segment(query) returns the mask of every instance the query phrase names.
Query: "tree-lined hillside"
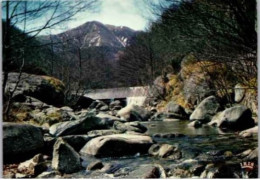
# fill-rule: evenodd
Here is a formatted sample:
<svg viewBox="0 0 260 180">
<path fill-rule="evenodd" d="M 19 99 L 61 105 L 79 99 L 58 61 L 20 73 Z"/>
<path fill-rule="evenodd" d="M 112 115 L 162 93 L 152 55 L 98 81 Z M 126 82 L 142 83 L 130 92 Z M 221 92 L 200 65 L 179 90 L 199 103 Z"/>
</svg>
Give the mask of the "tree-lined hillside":
<svg viewBox="0 0 260 180">
<path fill-rule="evenodd" d="M 152 23 L 147 33 L 140 34 L 136 43 L 126 49 L 125 53 L 121 56 L 120 63 L 121 74 L 127 71 L 127 77 L 136 85 L 151 83 L 157 75 L 163 76 L 168 73 L 178 74 L 184 59 L 188 55 L 193 57 L 193 63 L 200 62 L 202 70 L 209 78 L 207 82 L 213 91 L 221 91 L 222 96 L 230 98 L 233 87 L 238 83 L 244 84 L 247 88 L 257 91 L 256 79 L 257 75 L 257 60 L 256 55 L 257 51 L 256 12 L 256 1 L 252 0 L 218 0 L 220 1 L 206 0 L 178 1 L 164 1 L 158 6 L 153 6 L 154 10 L 161 10 L 162 13 L 156 22 Z M 166 6 L 163 2 L 168 2 Z"/>
</svg>

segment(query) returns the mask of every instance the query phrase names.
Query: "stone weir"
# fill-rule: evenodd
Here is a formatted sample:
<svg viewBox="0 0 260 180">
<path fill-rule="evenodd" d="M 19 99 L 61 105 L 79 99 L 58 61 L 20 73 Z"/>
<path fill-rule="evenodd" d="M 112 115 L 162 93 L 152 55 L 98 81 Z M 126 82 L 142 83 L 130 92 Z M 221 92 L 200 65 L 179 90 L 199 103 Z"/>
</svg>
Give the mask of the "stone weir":
<svg viewBox="0 0 260 180">
<path fill-rule="evenodd" d="M 140 86 L 138 87 L 127 87 L 117 88 L 103 89 L 99 89 L 91 90 L 84 95 L 86 97 L 93 98 L 91 99 L 97 100 L 101 100 L 105 102 L 108 101 L 108 102 L 112 100 L 120 100 L 125 102 L 125 105 L 133 104 L 141 106 L 143 105 L 145 101 L 149 96 L 149 89 L 151 89 L 147 86 Z"/>
</svg>

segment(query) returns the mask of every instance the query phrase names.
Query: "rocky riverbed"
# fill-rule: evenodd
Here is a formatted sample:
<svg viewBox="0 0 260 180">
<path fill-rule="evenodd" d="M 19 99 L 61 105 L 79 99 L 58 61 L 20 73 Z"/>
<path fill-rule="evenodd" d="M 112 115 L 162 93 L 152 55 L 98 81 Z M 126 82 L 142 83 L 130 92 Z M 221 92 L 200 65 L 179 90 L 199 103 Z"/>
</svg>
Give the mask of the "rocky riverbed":
<svg viewBox="0 0 260 180">
<path fill-rule="evenodd" d="M 257 135 L 245 138 L 234 132 L 225 133 L 215 127 L 205 126 L 198 129 L 192 128 L 188 126 L 189 120 L 184 120 L 180 121 L 170 121 L 144 122 L 140 123 L 136 122 L 131 123 L 143 128 L 147 126 L 147 131 L 142 134 L 139 132 L 114 130 L 113 129 L 101 130 L 94 130 L 82 135 L 69 135 L 70 133 L 60 137 L 49 136 L 48 133 L 43 134 L 42 142 L 38 139 L 45 130 L 38 131 L 38 127 L 28 125 L 4 124 L 4 142 L 10 141 L 13 136 L 18 136 L 19 142 L 12 141 L 12 144 L 4 144 L 4 151 L 12 151 L 8 147 L 14 149 L 13 155 L 9 154 L 5 155 L 5 160 L 14 155 L 19 157 L 27 151 L 34 152 L 35 156 L 31 160 L 20 163 L 16 162 L 10 163 L 7 161 L 4 166 L 4 173 L 5 177 L 12 177 L 65 178 L 161 178 L 169 177 L 170 178 L 179 178 L 195 177 L 199 178 L 226 177 L 243 177 L 243 171 L 239 164 L 246 161 L 257 163 Z M 257 170 L 250 171 L 249 177 L 257 177 Z"/>
<path fill-rule="evenodd" d="M 188 110 L 173 102 L 169 102 L 164 111 L 154 107 L 144 107 L 131 104 L 123 107 L 120 101 L 114 101 L 108 104 L 104 102 L 83 98 L 80 104 L 74 107 L 51 105 L 51 101 L 43 98 L 38 100 L 36 94 L 44 92 L 40 88 L 44 88 L 43 84 L 48 84 L 48 88 L 61 82 L 48 80 L 51 84 L 42 79 L 37 78 L 37 83 L 33 83 L 39 88 L 32 88 L 26 84 L 22 84 L 13 104 L 9 121 L 3 123 L 4 178 L 195 178 L 239 178 L 244 177 L 256 178 L 258 165 L 258 141 L 257 137 L 258 126 L 250 109 L 243 105 L 237 104 L 231 107 L 224 107 L 215 96 L 210 96 L 201 101 L 194 110 Z M 52 98 L 60 97 L 59 93 L 50 93 Z M 27 88 L 25 92 L 23 85 Z"/>
</svg>

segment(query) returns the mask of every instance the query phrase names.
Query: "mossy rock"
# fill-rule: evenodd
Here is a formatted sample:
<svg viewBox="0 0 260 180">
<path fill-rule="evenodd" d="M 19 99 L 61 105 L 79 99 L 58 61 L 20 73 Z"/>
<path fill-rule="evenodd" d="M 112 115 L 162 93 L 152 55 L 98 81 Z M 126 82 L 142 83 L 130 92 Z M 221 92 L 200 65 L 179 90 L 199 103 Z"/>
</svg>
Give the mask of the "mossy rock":
<svg viewBox="0 0 260 180">
<path fill-rule="evenodd" d="M 63 105 L 64 101 L 64 91 L 65 87 L 63 83 L 59 80 L 55 78 L 47 76 L 41 76 L 24 73 L 23 72 L 20 79 L 20 81 L 14 94 L 14 96 L 20 95 L 20 94 L 38 99 L 43 102 L 52 105 L 58 106 Z M 9 73 L 8 78 L 7 85 L 5 90 L 5 94 L 8 94 L 8 91 L 12 91 L 16 86 L 19 77 L 19 73 L 11 72 L 13 73 Z"/>
</svg>

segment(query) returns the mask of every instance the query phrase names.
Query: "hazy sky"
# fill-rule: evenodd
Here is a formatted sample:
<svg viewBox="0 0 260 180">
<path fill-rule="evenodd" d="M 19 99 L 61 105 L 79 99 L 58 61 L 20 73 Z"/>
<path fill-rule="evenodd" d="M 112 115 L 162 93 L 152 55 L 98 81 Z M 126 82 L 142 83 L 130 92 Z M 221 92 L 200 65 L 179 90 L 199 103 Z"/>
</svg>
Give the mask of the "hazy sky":
<svg viewBox="0 0 260 180">
<path fill-rule="evenodd" d="M 145 4 L 143 0 L 102 0 L 101 6 L 100 8 L 100 12 L 96 13 L 89 14 L 87 13 L 82 13 L 77 16 L 77 20 L 71 23 L 70 22 L 70 26 L 76 26 L 81 24 L 87 21 L 96 20 L 106 24 L 111 24 L 121 26 L 127 26 L 136 30 L 143 30 L 146 26 L 148 21 L 146 17 L 147 10 L 145 6 Z"/>
<path fill-rule="evenodd" d="M 126 26 L 131 28 L 135 30 L 145 30 L 149 23 L 151 19 L 155 19 L 155 17 L 148 9 L 147 2 L 153 2 L 157 3 L 161 0 L 99 0 L 99 5 L 94 7 L 97 7 L 94 12 L 88 9 L 86 11 L 78 13 L 72 20 L 62 24 L 55 26 L 50 29 L 46 29 L 37 35 L 55 34 L 60 33 L 69 29 L 74 28 L 85 23 L 89 21 L 99 21 L 105 24 L 109 24 L 119 26 Z M 31 19 L 32 20 L 27 19 L 26 27 L 25 31 L 29 31 L 43 27 L 52 15 L 54 9 L 46 12 L 35 20 Z M 24 29 L 24 21 L 17 21 L 18 23 L 16 24 L 21 30 Z M 5 18 L 5 8 L 2 8 L 2 18 L 6 19 Z M 19 4 L 23 7 L 23 3 Z M 14 7 L 14 3 L 12 7 Z M 35 6 L 37 7 L 37 3 Z"/>
<path fill-rule="evenodd" d="M 88 21 L 99 21 L 105 24 L 109 24 L 119 26 L 126 26 L 131 28 L 135 30 L 145 30 L 145 29 L 149 23 L 149 19 L 153 19 L 155 18 L 147 9 L 147 4 L 145 3 L 147 0 L 105 0 L 101 0 L 101 5 L 98 11 L 96 12 L 84 12 L 77 14 L 74 18 L 74 20 L 69 22 L 66 26 L 62 26 L 63 29 L 68 29 L 76 27 Z M 61 29 L 57 28 L 56 28 L 52 30 L 52 33 L 56 33 L 62 31 Z M 156 2 L 159 0 L 149 0 L 147 1 L 151 1 Z"/>
</svg>

